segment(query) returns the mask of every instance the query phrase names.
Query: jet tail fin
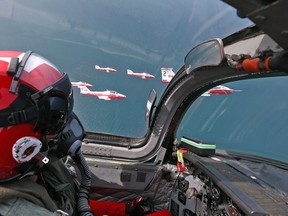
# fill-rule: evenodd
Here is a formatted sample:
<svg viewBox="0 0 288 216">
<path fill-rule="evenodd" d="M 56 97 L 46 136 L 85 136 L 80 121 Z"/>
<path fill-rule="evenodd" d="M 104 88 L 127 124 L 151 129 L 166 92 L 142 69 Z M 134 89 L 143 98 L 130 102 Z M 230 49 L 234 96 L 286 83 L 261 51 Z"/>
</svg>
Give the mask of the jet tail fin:
<svg viewBox="0 0 288 216">
<path fill-rule="evenodd" d="M 205 97 L 210 96 L 212 95 L 208 92 L 204 92 L 201 96 L 207 96 Z"/>
<path fill-rule="evenodd" d="M 82 86 L 78 88 L 80 88 L 80 94 L 85 94 L 90 93 L 90 91 L 86 86 Z"/>
<path fill-rule="evenodd" d="M 174 76 L 175 74 L 173 70 L 173 68 L 161 68 L 162 78 L 162 82 L 167 83 L 169 83 Z"/>
<path fill-rule="evenodd" d="M 127 74 L 133 74 L 134 73 L 131 69 L 127 69 Z"/>
</svg>

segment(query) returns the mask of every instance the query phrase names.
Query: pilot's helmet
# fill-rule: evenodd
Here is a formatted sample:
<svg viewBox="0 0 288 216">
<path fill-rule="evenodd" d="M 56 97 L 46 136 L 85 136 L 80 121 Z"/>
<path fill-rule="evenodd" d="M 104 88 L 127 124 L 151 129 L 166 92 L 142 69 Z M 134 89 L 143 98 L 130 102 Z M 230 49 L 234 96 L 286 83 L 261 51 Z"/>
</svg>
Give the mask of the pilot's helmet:
<svg viewBox="0 0 288 216">
<path fill-rule="evenodd" d="M 73 94 L 71 84 L 67 74 L 60 72 L 51 62 L 37 54 L 30 51 L 26 52 L 12 51 L 0 51 L 0 149 L 0 182 L 3 182 L 18 178 L 37 168 L 34 165 L 39 162 L 39 157 L 42 163 L 47 162 L 44 156 L 38 155 L 45 150 L 43 137 L 59 133 L 63 128 L 72 112 L 73 106 Z"/>
</svg>

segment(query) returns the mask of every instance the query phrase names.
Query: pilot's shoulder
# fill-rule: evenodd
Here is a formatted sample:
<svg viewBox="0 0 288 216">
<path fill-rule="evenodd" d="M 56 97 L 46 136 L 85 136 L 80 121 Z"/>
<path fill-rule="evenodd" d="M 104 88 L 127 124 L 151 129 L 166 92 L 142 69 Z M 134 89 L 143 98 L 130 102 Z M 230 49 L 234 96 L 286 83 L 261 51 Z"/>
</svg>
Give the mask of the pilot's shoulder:
<svg viewBox="0 0 288 216">
<path fill-rule="evenodd" d="M 11 198 L 0 202 L 0 215 L 11 216 L 35 215 L 36 216 L 59 216 L 59 212 L 52 212 L 46 209 L 26 200 L 22 198 Z"/>
</svg>

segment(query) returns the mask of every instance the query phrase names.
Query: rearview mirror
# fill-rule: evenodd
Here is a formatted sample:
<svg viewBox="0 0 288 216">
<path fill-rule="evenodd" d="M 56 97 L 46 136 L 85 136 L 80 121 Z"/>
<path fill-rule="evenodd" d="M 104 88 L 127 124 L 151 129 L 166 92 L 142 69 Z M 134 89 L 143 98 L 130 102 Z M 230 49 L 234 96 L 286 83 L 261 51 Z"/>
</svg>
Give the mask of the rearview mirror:
<svg viewBox="0 0 288 216">
<path fill-rule="evenodd" d="M 215 66 L 219 65 L 222 61 L 224 57 L 224 52 L 223 43 L 221 39 L 217 38 L 209 40 L 208 40 L 201 43 L 191 49 L 185 57 L 184 61 L 186 73 L 189 74 L 189 73 L 197 68 L 204 66 Z"/>
</svg>

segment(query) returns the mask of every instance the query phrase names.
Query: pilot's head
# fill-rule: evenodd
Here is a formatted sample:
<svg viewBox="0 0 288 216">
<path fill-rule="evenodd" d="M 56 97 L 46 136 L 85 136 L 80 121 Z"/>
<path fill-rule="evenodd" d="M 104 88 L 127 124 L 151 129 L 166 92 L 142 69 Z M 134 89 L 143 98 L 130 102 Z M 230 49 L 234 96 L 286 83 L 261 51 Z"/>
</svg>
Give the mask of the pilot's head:
<svg viewBox="0 0 288 216">
<path fill-rule="evenodd" d="M 73 154 L 81 148 L 79 142 L 83 137 L 83 128 L 77 117 L 73 112 L 73 93 L 70 81 L 67 74 L 62 73 L 49 61 L 37 54 L 30 51 L 25 53 L 16 51 L 0 51 L 0 156 L 0 182 L 3 182 L 18 178 L 28 173 L 35 172 L 41 167 L 47 163 L 52 156 L 59 158 L 70 153 Z M 62 135 L 72 131 L 72 136 L 68 137 Z"/>
</svg>

